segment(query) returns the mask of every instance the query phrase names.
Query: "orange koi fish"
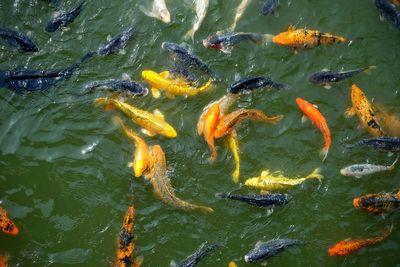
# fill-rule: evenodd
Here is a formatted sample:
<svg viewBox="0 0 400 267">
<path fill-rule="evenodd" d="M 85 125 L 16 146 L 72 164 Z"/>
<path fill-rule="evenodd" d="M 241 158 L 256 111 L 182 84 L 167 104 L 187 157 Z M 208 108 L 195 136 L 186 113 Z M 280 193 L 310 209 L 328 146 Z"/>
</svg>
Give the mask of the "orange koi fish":
<svg viewBox="0 0 400 267">
<path fill-rule="evenodd" d="M 272 40 L 275 44 L 283 46 L 287 46 L 291 47 L 296 50 L 303 47 L 305 48 L 318 46 L 322 44 L 326 44 L 343 43 L 348 41 L 346 38 L 338 36 L 333 35 L 329 33 L 323 33 L 317 30 L 300 29 L 296 29 L 296 26 L 291 25 L 286 32 L 279 33 L 278 35 L 274 36 Z"/>
<path fill-rule="evenodd" d="M 139 177 L 148 169 L 149 165 L 150 158 L 148 145 L 146 143 L 141 137 L 132 130 L 127 127 L 119 117 L 114 117 L 113 119 L 123 130 L 126 136 L 135 144 L 135 148 L 133 160 L 132 165 L 134 172 L 135 177 Z"/>
<path fill-rule="evenodd" d="M 215 130 L 214 138 L 220 138 L 224 136 L 232 133 L 232 132 L 239 123 L 245 119 L 248 119 L 257 121 L 261 121 L 270 123 L 275 124 L 280 121 L 283 117 L 283 115 L 272 116 L 268 116 L 264 114 L 261 110 L 253 109 L 242 109 L 235 111 L 224 116 L 220 120 Z"/>
<path fill-rule="evenodd" d="M 0 267 L 8 267 L 8 263 L 9 257 L 8 255 L 0 255 Z"/>
<path fill-rule="evenodd" d="M 385 135 L 381 127 L 378 123 L 375 116 L 376 115 L 372 106 L 363 92 L 357 85 L 353 84 L 351 88 L 351 93 L 352 105 L 345 113 L 345 117 L 349 117 L 357 115 L 361 123 L 364 128 L 368 129 L 371 134 L 376 137 L 380 137 Z"/>
<path fill-rule="evenodd" d="M 7 212 L 4 208 L 0 207 L 0 230 L 4 233 L 12 235 L 18 235 L 19 231 L 18 227 L 16 226 L 12 220 L 8 217 Z"/>
<path fill-rule="evenodd" d="M 330 256 L 347 256 L 347 255 L 356 251 L 364 247 L 370 246 L 380 242 L 387 238 L 390 234 L 392 229 L 388 230 L 386 229 L 381 235 L 373 238 L 364 239 L 344 240 L 337 243 L 328 249 L 328 252 Z"/>
<path fill-rule="evenodd" d="M 217 151 L 214 142 L 214 136 L 215 130 L 219 122 L 220 116 L 220 110 L 219 105 L 220 104 L 216 103 L 210 107 L 205 115 L 204 120 L 204 137 L 208 145 L 211 152 L 211 160 L 215 160 L 217 157 Z"/>
<path fill-rule="evenodd" d="M 372 213 L 379 214 L 389 213 L 397 209 L 400 209 L 400 191 L 396 194 L 389 193 L 377 194 L 369 194 L 362 196 L 354 198 L 353 202 L 354 208 L 360 208 Z"/>
<path fill-rule="evenodd" d="M 314 105 L 309 102 L 305 100 L 300 98 L 296 98 L 296 102 L 298 106 L 304 114 L 304 115 L 310 119 L 313 123 L 321 132 L 324 138 L 325 142 L 324 147 L 321 153 L 323 157 L 323 161 L 325 160 L 329 151 L 331 144 L 331 137 L 330 130 L 328 126 L 325 118 L 321 113 Z"/>
</svg>

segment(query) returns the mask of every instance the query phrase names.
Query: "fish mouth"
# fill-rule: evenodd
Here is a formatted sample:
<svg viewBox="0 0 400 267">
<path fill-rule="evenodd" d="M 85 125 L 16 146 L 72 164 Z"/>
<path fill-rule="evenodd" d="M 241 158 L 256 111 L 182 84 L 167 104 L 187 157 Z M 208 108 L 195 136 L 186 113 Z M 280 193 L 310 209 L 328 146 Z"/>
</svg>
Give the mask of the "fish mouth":
<svg viewBox="0 0 400 267">
<path fill-rule="evenodd" d="M 360 202 L 361 204 L 360 198 L 354 198 L 353 202 L 353 206 L 356 208 L 360 207 Z"/>
</svg>

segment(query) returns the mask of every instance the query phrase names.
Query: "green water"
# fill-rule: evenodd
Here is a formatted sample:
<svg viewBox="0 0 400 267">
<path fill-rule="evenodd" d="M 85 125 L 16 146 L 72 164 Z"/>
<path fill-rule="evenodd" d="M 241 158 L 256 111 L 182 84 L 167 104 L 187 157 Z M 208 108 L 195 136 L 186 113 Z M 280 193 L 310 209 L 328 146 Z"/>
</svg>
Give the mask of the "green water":
<svg viewBox="0 0 400 267">
<path fill-rule="evenodd" d="M 0 254 L 10 254 L 10 266 L 107 266 L 115 260 L 116 242 L 124 214 L 133 194 L 137 215 L 135 226 L 136 255 L 144 255 L 144 266 L 169 266 L 171 260 L 181 261 L 205 241 L 219 243 L 221 247 L 202 261 L 198 266 L 226 266 L 233 259 L 241 266 L 251 266 L 243 261 L 243 257 L 256 243 L 278 237 L 300 239 L 308 242 L 268 260 L 268 264 L 276 266 L 399 266 L 399 213 L 383 218 L 352 208 L 353 197 L 365 194 L 393 190 L 399 186 L 399 170 L 358 179 L 341 177 L 339 169 L 350 164 L 369 162 L 383 164 L 391 163 L 395 157 L 366 148 L 346 152 L 343 145 L 370 136 L 366 131 L 358 127 L 358 119 L 345 119 L 343 113 L 350 104 L 350 85 L 356 82 L 369 97 L 392 111 L 400 113 L 399 105 L 400 33 L 386 21 L 381 21 L 372 0 L 351 0 L 323 1 L 311 0 L 281 1 L 278 16 L 261 17 L 257 14 L 263 1 L 253 0 L 238 25 L 236 30 L 275 34 L 285 30 L 290 24 L 327 31 L 351 38 L 363 37 L 350 46 L 340 45 L 325 46 L 302 51 L 296 55 L 288 48 L 266 45 L 243 44 L 228 55 L 204 48 L 200 41 L 209 34 L 227 28 L 232 22 L 239 0 L 211 1 L 207 16 L 193 43 L 188 41 L 195 53 L 205 60 L 224 79 L 211 92 L 191 98 L 155 99 L 149 96 L 128 100 L 134 105 L 147 110 L 160 109 L 178 132 L 178 138 L 171 140 L 162 137 L 146 138 L 149 145 L 160 144 L 165 152 L 172 183 L 177 195 L 183 199 L 213 207 L 216 213 L 208 215 L 179 211 L 167 206 L 154 197 L 151 186 L 142 178 L 136 179 L 126 163 L 132 159 L 133 145 L 111 121 L 112 113 L 94 107 L 93 99 L 108 94 L 101 92 L 79 99 L 72 96 L 90 81 L 120 77 L 125 72 L 138 81 L 143 69 L 166 70 L 172 61 L 159 47 L 163 41 L 183 42 L 182 37 L 191 27 L 194 16 L 193 6 L 189 2 L 166 0 L 173 22 L 168 25 L 143 15 L 138 7 L 151 1 L 88 1 L 81 14 L 66 32 L 44 33 L 44 26 L 55 11 L 44 1 L 0 0 L 0 23 L 31 33 L 42 50 L 35 54 L 18 53 L 2 42 L 0 48 L 0 69 L 27 67 L 33 69 L 62 69 L 74 63 L 88 51 L 96 50 L 110 36 L 114 36 L 131 25 L 134 19 L 141 29 L 122 54 L 95 58 L 88 62 L 70 79 L 47 91 L 20 96 L 7 89 L 0 90 L 0 200 L 21 230 L 17 237 L 0 235 Z M 321 184 L 311 181 L 288 191 L 290 204 L 267 210 L 232 201 L 216 200 L 215 192 L 249 193 L 254 191 L 232 183 L 230 175 L 234 167 L 232 157 L 224 141 L 217 141 L 219 157 L 213 164 L 208 162 L 209 152 L 203 139 L 197 136 L 195 126 L 202 107 L 224 95 L 227 86 L 237 78 L 247 75 L 267 75 L 278 81 L 291 85 L 291 90 L 279 92 L 264 89 L 242 98 L 233 110 L 242 107 L 258 108 L 269 114 L 285 114 L 284 121 L 274 126 L 255 122 L 243 123 L 238 129 L 241 152 L 241 181 L 248 177 L 259 175 L 263 169 L 280 170 L 290 177 L 307 174 L 319 166 L 325 178 Z M 323 145 L 321 134 L 309 122 L 301 123 L 302 114 L 295 103 L 295 97 L 302 97 L 319 106 L 331 129 L 333 144 L 327 159 L 323 164 L 318 154 Z M 329 257 L 327 248 L 341 239 L 376 236 L 384 227 L 393 224 L 395 230 L 386 241 L 344 258 Z M 347 69 L 370 65 L 378 66 L 370 76 L 361 74 L 328 90 L 308 82 L 308 75 L 324 68 Z M 62 10 L 75 5 L 78 1 L 60 1 Z"/>
</svg>

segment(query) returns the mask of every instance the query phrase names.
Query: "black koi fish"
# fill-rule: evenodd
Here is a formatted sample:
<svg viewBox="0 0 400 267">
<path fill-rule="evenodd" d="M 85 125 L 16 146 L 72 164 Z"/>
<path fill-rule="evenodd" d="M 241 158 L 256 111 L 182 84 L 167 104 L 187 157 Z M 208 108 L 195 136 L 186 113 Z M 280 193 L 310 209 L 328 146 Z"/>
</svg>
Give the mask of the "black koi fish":
<svg viewBox="0 0 400 267">
<path fill-rule="evenodd" d="M 272 78 L 266 77 L 246 77 L 241 79 L 240 79 L 231 84 L 227 90 L 228 93 L 232 93 L 235 94 L 239 93 L 243 91 L 251 91 L 251 90 L 263 87 L 271 87 L 275 89 L 279 89 L 288 88 L 288 86 L 276 82 L 271 79 Z"/>
<path fill-rule="evenodd" d="M 183 261 L 181 263 L 177 264 L 177 267 L 192 267 L 197 265 L 197 263 L 201 261 L 210 251 L 214 250 L 217 246 L 218 245 L 210 245 L 206 242 L 204 242 L 199 248 L 198 250 L 189 256 Z"/>
<path fill-rule="evenodd" d="M 139 95 L 137 96 L 147 95 L 149 91 L 149 90 L 139 83 L 135 82 L 136 81 L 125 80 L 121 80 L 109 79 L 111 80 L 95 81 L 90 83 L 85 86 L 85 91 L 91 91 L 95 89 L 102 89 L 107 88 L 111 89 L 115 91 L 124 92 L 126 92 L 133 95 Z"/>
<path fill-rule="evenodd" d="M 48 22 L 45 28 L 46 33 L 47 32 L 54 32 L 57 30 L 61 27 L 66 27 L 75 20 L 75 19 L 80 13 L 85 2 L 85 0 L 78 5 L 68 12 L 60 14 L 60 15 L 53 18 Z"/>
<path fill-rule="evenodd" d="M 377 137 L 379 138 L 374 138 L 366 139 L 359 141 L 354 144 L 350 145 L 347 145 L 346 148 L 351 149 L 359 146 L 366 145 L 374 147 L 375 149 L 394 152 L 399 152 L 400 150 L 400 138 L 398 137 Z"/>
<path fill-rule="evenodd" d="M 216 196 L 218 198 L 222 198 L 236 200 L 240 201 L 245 202 L 251 205 L 266 207 L 270 206 L 287 204 L 289 201 L 287 196 L 283 194 L 257 194 L 241 195 L 226 193 L 217 193 Z"/>
<path fill-rule="evenodd" d="M 179 77 L 184 79 L 190 83 L 195 83 L 199 80 L 197 76 L 189 70 L 186 68 L 185 68 L 182 66 L 176 64 L 171 68 L 170 67 L 169 71 L 173 78 L 179 78 Z"/>
<path fill-rule="evenodd" d="M 231 51 L 234 46 L 242 42 L 249 41 L 255 43 L 262 43 L 266 39 L 264 35 L 255 33 L 236 32 L 238 33 L 215 33 L 207 37 L 203 42 L 204 47 L 209 48 L 219 49 L 223 52 L 228 53 Z"/>
<path fill-rule="evenodd" d="M 386 0 L 375 0 L 375 4 L 376 6 L 379 10 L 381 15 L 384 17 L 398 29 L 400 30 L 400 15 L 397 11 L 393 5 Z"/>
<path fill-rule="evenodd" d="M 15 47 L 19 50 L 27 52 L 36 52 L 40 50 L 37 46 L 29 37 L 22 33 L 8 28 L 2 28 L 1 26 L 0 31 L 0 37 L 7 41 L 10 45 Z"/>
<path fill-rule="evenodd" d="M 275 255 L 284 249 L 290 246 L 296 245 L 302 243 L 302 242 L 298 240 L 288 239 L 273 239 L 266 242 L 258 242 L 252 250 L 247 253 L 244 257 L 245 262 L 257 262 L 265 260 L 267 258 Z"/>
<path fill-rule="evenodd" d="M 118 52 L 122 49 L 125 48 L 128 42 L 132 37 L 137 30 L 136 27 L 132 27 L 124 31 L 99 48 L 98 53 L 99 55 L 103 56 L 113 54 Z"/>
<path fill-rule="evenodd" d="M 216 73 L 210 69 L 206 63 L 205 63 L 198 57 L 194 54 L 190 52 L 186 49 L 174 43 L 168 42 L 163 42 L 161 46 L 164 50 L 168 52 L 173 58 L 181 64 L 186 66 L 190 68 L 194 68 L 199 70 L 211 77 L 214 81 L 218 79 Z"/>
<path fill-rule="evenodd" d="M 271 13 L 271 14 L 275 14 L 274 13 L 278 7 L 280 3 L 279 4 L 279 0 L 269 0 L 265 2 L 261 9 L 260 15 L 266 16 L 267 15 Z"/>
<path fill-rule="evenodd" d="M 368 66 L 368 67 L 353 69 L 355 70 L 341 71 L 337 72 L 329 71 L 323 71 L 317 72 L 313 74 L 309 77 L 309 81 L 313 83 L 321 84 L 326 86 L 330 83 L 335 83 L 354 76 L 362 72 L 367 72 L 371 69 L 376 67 L 374 66 Z"/>
</svg>

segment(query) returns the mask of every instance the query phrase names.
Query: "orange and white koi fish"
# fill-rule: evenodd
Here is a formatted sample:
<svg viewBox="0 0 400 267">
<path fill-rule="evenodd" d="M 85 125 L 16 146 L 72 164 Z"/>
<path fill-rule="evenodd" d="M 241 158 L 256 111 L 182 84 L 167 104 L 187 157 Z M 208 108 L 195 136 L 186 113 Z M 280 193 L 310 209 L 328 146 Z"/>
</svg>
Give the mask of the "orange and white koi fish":
<svg viewBox="0 0 400 267">
<path fill-rule="evenodd" d="M 18 227 L 15 224 L 12 220 L 8 217 L 6 209 L 0 207 L 0 229 L 3 233 L 13 235 L 18 235 L 19 231 Z"/>
<path fill-rule="evenodd" d="M 268 116 L 264 114 L 261 110 L 253 109 L 242 109 L 235 111 L 224 116 L 220 120 L 216 128 L 215 133 L 215 138 L 220 138 L 231 133 L 239 123 L 245 119 L 248 119 L 258 121 L 266 122 L 274 124 L 278 123 L 283 117 L 283 115 L 272 116 Z"/>
<path fill-rule="evenodd" d="M 330 256 L 346 256 L 364 247 L 370 246 L 383 241 L 384 240 L 390 235 L 391 231 L 392 230 L 385 229 L 381 235 L 373 238 L 363 239 L 356 239 L 344 240 L 337 243 L 328 249 L 328 252 Z"/>
<path fill-rule="evenodd" d="M 297 51 L 297 49 L 302 48 L 316 47 L 322 44 L 329 44 L 349 42 L 346 38 L 338 36 L 333 35 L 330 33 L 323 33 L 317 30 L 301 29 L 296 29 L 296 26 L 291 25 L 286 32 L 279 33 L 279 34 L 273 37 L 272 42 L 278 45 L 291 47 Z"/>
<path fill-rule="evenodd" d="M 353 84 L 351 88 L 351 95 L 352 105 L 345 113 L 345 117 L 349 117 L 357 115 L 361 123 L 364 128 L 368 129 L 371 134 L 376 137 L 380 137 L 385 135 L 381 127 L 378 123 L 376 119 L 375 112 L 371 104 L 361 89 L 357 85 Z"/>
<path fill-rule="evenodd" d="M 331 137 L 330 130 L 327 123 L 325 118 L 319 110 L 314 105 L 309 102 L 305 100 L 300 98 L 296 98 L 296 102 L 298 106 L 306 117 L 308 117 L 313 123 L 321 132 L 324 138 L 325 142 L 324 147 L 321 153 L 323 157 L 323 161 L 325 160 L 329 151 L 331 144 Z"/>
</svg>

